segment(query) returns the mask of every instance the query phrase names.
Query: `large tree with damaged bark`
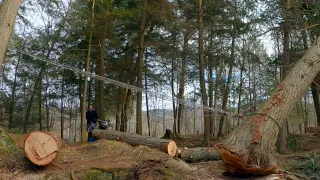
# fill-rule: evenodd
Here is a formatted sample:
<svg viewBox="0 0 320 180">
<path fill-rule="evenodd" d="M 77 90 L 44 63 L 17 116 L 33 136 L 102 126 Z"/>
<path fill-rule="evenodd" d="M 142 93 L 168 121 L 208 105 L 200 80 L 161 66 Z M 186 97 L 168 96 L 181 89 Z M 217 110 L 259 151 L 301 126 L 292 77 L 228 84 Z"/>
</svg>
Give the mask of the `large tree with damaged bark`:
<svg viewBox="0 0 320 180">
<path fill-rule="evenodd" d="M 286 118 L 292 110 L 294 106 L 299 100 L 308 88 L 320 70 L 320 44 L 316 42 L 295 65 L 291 71 L 279 85 L 271 97 L 266 101 L 262 105 L 257 112 L 253 114 L 250 118 L 235 129 L 222 143 L 215 145 L 215 148 L 219 153 L 226 164 L 228 171 L 234 174 L 265 174 L 272 173 L 277 168 L 275 156 L 275 144 L 279 130 Z"/>
</svg>

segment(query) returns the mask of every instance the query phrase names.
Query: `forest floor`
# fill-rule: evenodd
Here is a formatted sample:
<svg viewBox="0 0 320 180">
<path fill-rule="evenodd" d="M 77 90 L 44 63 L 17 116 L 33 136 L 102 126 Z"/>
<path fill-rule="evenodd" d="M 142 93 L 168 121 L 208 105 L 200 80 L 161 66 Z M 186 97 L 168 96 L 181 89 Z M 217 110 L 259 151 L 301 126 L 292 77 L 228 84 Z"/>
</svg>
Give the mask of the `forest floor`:
<svg viewBox="0 0 320 180">
<path fill-rule="evenodd" d="M 15 152 L 4 153 L 0 154 L 0 179 L 6 180 L 10 179 L 15 180 L 39 180 L 88 179 L 141 179 L 145 180 L 170 179 L 219 179 L 223 180 L 242 179 L 272 180 L 273 179 L 316 179 L 320 177 L 320 129 L 312 128 L 308 134 L 289 136 L 289 144 L 290 150 L 284 154 L 278 155 L 279 170 L 275 174 L 261 177 L 255 176 L 238 178 L 225 175 L 224 170 L 224 166 L 222 161 L 214 161 L 188 164 L 183 161 L 169 156 L 159 151 L 142 146 L 133 147 L 125 143 L 105 140 L 99 140 L 93 143 L 79 144 L 75 144 L 63 143 L 57 157 L 52 164 L 45 167 L 36 167 L 26 159 L 23 153 L 23 146 L 26 135 L 22 134 L 9 134 L 14 139 L 19 150 Z M 196 147 L 201 145 L 202 138 L 201 135 L 187 135 L 176 139 L 178 147 Z M 211 146 L 220 140 L 215 139 L 211 142 Z"/>
</svg>

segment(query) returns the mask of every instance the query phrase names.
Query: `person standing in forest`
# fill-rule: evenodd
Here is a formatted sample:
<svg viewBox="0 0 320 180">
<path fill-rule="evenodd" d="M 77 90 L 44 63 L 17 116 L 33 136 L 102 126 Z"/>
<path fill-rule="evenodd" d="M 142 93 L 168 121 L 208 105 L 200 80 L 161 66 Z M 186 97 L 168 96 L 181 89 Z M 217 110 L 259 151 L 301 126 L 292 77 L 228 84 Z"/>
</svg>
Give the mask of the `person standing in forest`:
<svg viewBox="0 0 320 180">
<path fill-rule="evenodd" d="M 93 104 L 90 104 L 89 107 L 89 109 L 86 113 L 87 125 L 88 137 L 88 141 L 93 141 L 92 132 L 96 126 L 97 120 L 98 120 L 98 116 L 97 112 L 96 112 Z"/>
</svg>

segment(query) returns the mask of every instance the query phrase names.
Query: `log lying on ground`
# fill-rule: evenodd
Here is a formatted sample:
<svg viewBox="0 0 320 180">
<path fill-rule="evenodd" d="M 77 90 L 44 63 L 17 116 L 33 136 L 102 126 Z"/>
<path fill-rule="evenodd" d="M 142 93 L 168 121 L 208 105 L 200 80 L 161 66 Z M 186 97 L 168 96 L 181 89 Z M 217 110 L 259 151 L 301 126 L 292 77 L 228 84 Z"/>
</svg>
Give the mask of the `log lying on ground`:
<svg viewBox="0 0 320 180">
<path fill-rule="evenodd" d="M 57 155 L 57 154 L 59 148 L 58 143 L 56 139 L 56 137 L 54 137 L 48 133 L 43 132 L 39 131 L 34 131 L 29 134 L 26 138 L 24 144 L 24 151 L 27 158 L 34 164 L 39 166 L 43 166 L 47 165 L 53 161 Z"/>
<path fill-rule="evenodd" d="M 158 149 L 163 152 L 173 157 L 176 156 L 177 151 L 177 147 L 176 143 L 172 140 L 170 140 L 155 138 L 146 136 L 142 136 L 135 134 L 127 133 L 116 131 L 109 131 L 97 129 L 96 131 L 95 129 L 93 134 L 96 134 L 98 137 L 110 140 L 115 140 L 127 143 L 133 146 L 137 146 L 141 145 L 149 147 Z"/>
<path fill-rule="evenodd" d="M 209 161 L 220 160 L 220 156 L 218 152 L 212 147 L 198 147 L 194 148 L 189 148 L 182 150 L 181 155 L 181 159 L 186 162 L 191 163 Z"/>
</svg>

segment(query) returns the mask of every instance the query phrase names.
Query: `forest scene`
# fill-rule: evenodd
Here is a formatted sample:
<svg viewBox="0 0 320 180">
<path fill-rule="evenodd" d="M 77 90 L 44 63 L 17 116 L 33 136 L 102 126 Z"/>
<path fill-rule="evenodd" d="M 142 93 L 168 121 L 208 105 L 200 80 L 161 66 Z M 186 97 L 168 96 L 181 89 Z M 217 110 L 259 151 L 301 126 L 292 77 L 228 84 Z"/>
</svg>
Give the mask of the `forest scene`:
<svg viewBox="0 0 320 180">
<path fill-rule="evenodd" d="M 118 0 L 0 0 L 0 180 L 110 180 L 206 179 L 229 180 L 249 179 L 266 180 L 320 180 L 320 0 Z"/>
</svg>

